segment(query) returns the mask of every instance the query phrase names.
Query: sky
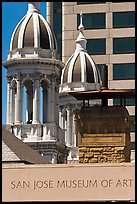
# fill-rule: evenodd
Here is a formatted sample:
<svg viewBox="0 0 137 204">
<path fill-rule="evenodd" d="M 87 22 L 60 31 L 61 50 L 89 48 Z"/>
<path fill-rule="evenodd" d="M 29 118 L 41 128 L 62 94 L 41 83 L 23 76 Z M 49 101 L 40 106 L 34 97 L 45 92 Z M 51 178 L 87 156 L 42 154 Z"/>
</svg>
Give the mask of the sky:
<svg viewBox="0 0 137 204">
<path fill-rule="evenodd" d="M 6 60 L 7 60 L 9 48 L 10 48 L 10 42 L 12 34 L 16 26 L 21 19 L 26 15 L 28 8 L 28 2 L 2 2 L 2 62 Z M 6 68 L 2 67 L 2 124 L 5 124 L 6 122 L 6 118 L 7 100 L 7 84 L 6 75 L 7 73 Z M 44 18 L 46 18 L 46 2 L 40 2 L 40 10 Z"/>
</svg>

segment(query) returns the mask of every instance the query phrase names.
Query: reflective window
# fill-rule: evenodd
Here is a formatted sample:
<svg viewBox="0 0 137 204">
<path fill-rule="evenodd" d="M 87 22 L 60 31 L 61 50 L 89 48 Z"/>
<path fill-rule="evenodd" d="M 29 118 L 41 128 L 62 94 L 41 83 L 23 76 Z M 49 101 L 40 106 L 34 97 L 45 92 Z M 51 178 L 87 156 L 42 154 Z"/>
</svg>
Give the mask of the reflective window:
<svg viewBox="0 0 137 204">
<path fill-rule="evenodd" d="M 113 38 L 113 53 L 116 54 L 121 54 L 125 53 L 123 54 L 130 53 L 134 53 L 135 51 L 135 38 L 133 37 L 129 37 L 125 38 Z"/>
<path fill-rule="evenodd" d="M 126 64 L 113 64 L 113 79 L 116 80 L 122 80 L 135 79 L 135 63 L 130 63 L 132 64 L 128 63 L 124 63 Z"/>
<path fill-rule="evenodd" d="M 87 29 L 105 29 L 106 27 L 106 19 L 105 21 L 106 14 L 104 13 L 91 13 L 85 14 L 84 12 L 83 17 L 83 23 L 85 31 Z M 80 24 L 80 15 L 77 15 L 77 28 Z"/>
<path fill-rule="evenodd" d="M 87 50 L 88 54 L 95 55 L 107 54 L 106 53 L 106 39 L 88 39 L 87 42 Z"/>
<path fill-rule="evenodd" d="M 131 142 L 131 150 L 135 150 L 135 142 Z"/>
<path fill-rule="evenodd" d="M 113 28 L 119 28 L 134 27 L 135 25 L 135 12 L 133 11 L 129 12 L 114 12 L 113 15 Z"/>
<path fill-rule="evenodd" d="M 125 105 L 128 106 L 134 106 L 135 104 L 135 98 L 126 98 L 125 101 Z M 113 105 L 120 105 L 120 99 L 119 98 L 117 99 L 113 99 Z M 122 104 L 124 104 L 124 99 L 122 99 Z"/>
<path fill-rule="evenodd" d="M 131 127 L 130 131 L 133 132 L 135 132 L 135 115 L 130 115 L 129 118 L 133 123 L 131 126 Z"/>
</svg>

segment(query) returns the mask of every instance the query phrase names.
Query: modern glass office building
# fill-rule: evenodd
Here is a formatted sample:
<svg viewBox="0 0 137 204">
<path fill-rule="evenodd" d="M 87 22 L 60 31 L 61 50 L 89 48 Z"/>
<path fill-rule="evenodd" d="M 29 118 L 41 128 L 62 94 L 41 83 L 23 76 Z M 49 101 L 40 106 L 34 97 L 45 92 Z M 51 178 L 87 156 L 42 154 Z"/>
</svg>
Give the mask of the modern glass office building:
<svg viewBox="0 0 137 204">
<path fill-rule="evenodd" d="M 108 88 L 113 89 L 135 89 L 135 2 L 90 2 L 47 2 L 47 19 L 53 28 L 55 34 L 58 42 L 59 58 L 65 63 L 75 50 L 75 41 L 78 35 L 78 28 L 80 21 L 79 15 L 82 10 L 83 14 L 84 34 L 86 36 L 87 44 L 87 51 L 92 57 L 98 66 L 101 71 L 102 64 L 107 64 L 108 68 Z M 130 114 L 130 118 L 133 122 L 131 129 L 131 159 L 134 160 L 135 142 L 135 98 L 125 99 L 126 107 Z M 109 105 L 120 105 L 120 99 L 109 99 Z"/>
</svg>

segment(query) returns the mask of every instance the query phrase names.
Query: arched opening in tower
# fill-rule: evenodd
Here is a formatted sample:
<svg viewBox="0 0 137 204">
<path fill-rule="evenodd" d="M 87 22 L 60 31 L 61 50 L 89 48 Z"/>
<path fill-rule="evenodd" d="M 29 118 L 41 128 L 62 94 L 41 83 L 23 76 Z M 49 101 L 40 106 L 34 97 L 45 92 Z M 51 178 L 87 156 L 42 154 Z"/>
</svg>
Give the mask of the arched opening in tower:
<svg viewBox="0 0 137 204">
<path fill-rule="evenodd" d="M 24 88 L 25 92 L 24 96 L 25 94 L 24 100 L 25 98 L 24 103 L 24 111 L 26 110 L 26 115 L 25 113 L 26 117 L 25 115 L 25 121 L 23 121 L 27 124 L 31 124 L 33 119 L 33 83 L 31 79 L 26 79 L 24 82 Z M 25 107 L 26 105 L 26 108 Z"/>
</svg>

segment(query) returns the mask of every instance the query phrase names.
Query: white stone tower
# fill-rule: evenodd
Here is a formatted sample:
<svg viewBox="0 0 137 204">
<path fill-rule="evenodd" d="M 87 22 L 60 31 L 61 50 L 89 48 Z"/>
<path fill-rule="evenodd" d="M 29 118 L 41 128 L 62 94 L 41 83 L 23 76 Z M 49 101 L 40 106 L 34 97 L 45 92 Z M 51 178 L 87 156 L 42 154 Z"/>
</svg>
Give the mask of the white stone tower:
<svg viewBox="0 0 137 204">
<path fill-rule="evenodd" d="M 77 100 L 72 96 L 68 94 L 68 92 L 75 91 L 98 90 L 101 88 L 101 79 L 99 71 L 97 66 L 93 59 L 88 54 L 86 49 L 86 45 L 87 41 L 86 40 L 83 32 L 84 28 L 82 20 L 83 18 L 82 12 L 81 11 L 80 17 L 79 34 L 76 40 L 76 47 L 75 51 L 70 57 L 66 63 L 64 68 L 62 69 L 61 80 L 60 88 L 59 90 L 60 94 L 59 98 L 60 114 L 59 113 L 60 119 L 60 125 L 65 131 L 66 132 L 65 137 L 66 144 L 69 148 L 68 163 L 71 162 L 77 162 L 78 160 L 78 134 L 77 125 L 75 119 L 75 117 L 82 106 L 86 104 L 83 104 L 83 101 L 79 101 Z M 91 105 L 100 104 L 100 100 L 91 100 L 93 101 L 88 101 L 87 100 L 87 105 Z"/>
<path fill-rule="evenodd" d="M 23 17 L 16 27 L 12 35 L 10 45 L 10 49 L 7 60 L 2 64 L 7 70 L 7 120 L 6 124 L 9 131 L 11 131 L 19 138 L 47 157 L 52 163 L 65 163 L 67 156 L 67 149 L 65 145 L 64 132 L 59 127 L 59 95 L 58 90 L 60 70 L 65 66 L 62 62 L 56 59 L 57 53 L 57 43 L 54 34 L 49 25 L 40 12 L 39 2 L 29 2 L 27 14 Z M 24 111 L 26 111 L 26 117 L 24 120 Z M 40 115 L 42 115 L 42 120 L 40 120 Z"/>
</svg>

